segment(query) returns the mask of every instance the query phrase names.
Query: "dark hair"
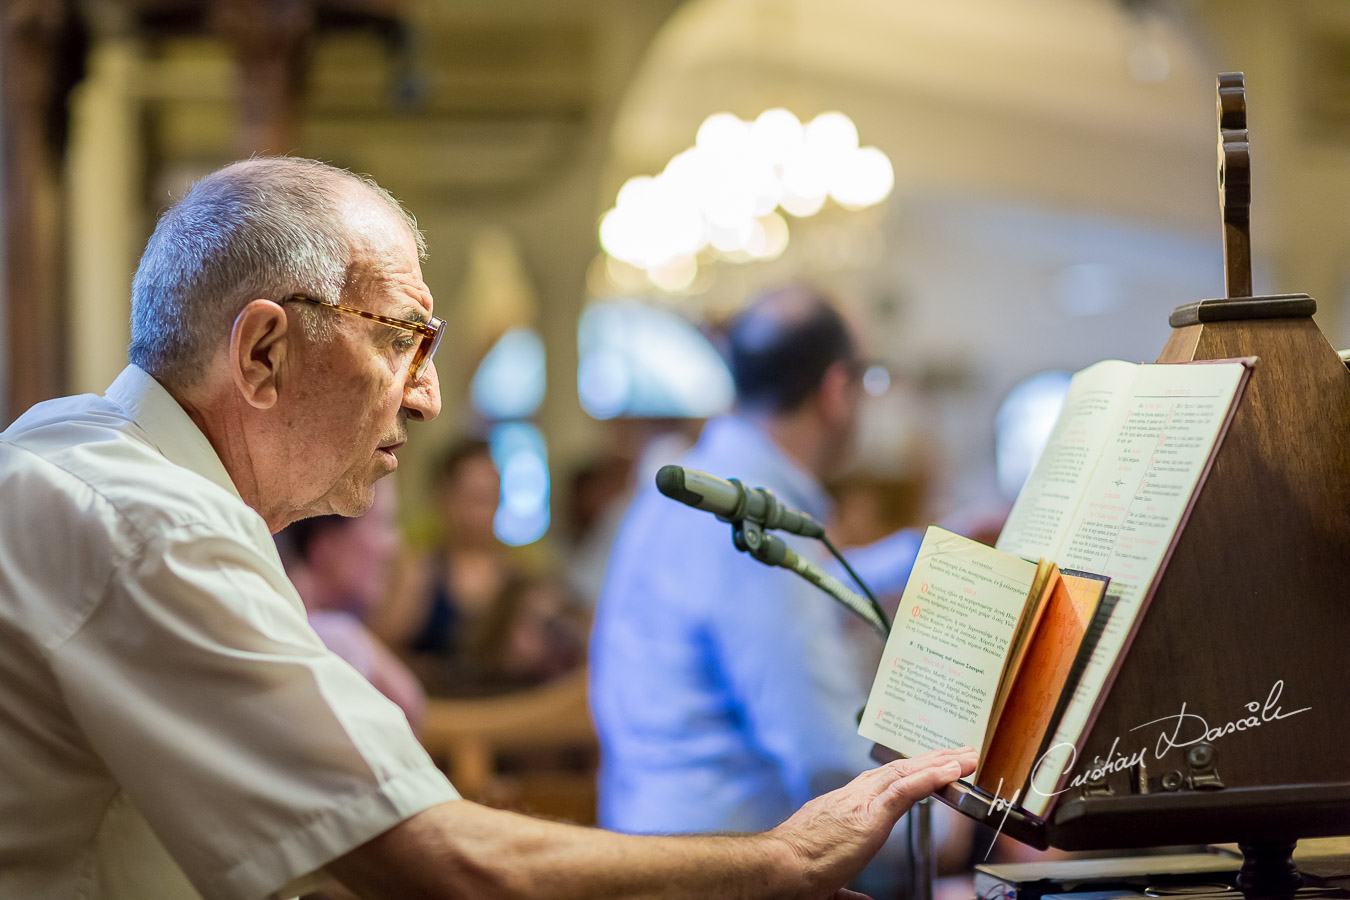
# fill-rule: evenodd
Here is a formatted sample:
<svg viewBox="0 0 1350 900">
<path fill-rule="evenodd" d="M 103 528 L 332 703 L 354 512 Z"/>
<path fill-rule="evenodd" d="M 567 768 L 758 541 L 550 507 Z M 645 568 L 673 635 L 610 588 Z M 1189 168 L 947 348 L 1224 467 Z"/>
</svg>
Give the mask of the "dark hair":
<svg viewBox="0 0 1350 900">
<path fill-rule="evenodd" d="M 491 457 L 490 443 L 482 438 L 460 438 L 448 448 L 439 459 L 435 468 L 435 483 L 445 484 L 452 480 L 465 462 L 480 457 Z"/>
<path fill-rule="evenodd" d="M 775 413 L 789 412 L 800 407 L 820 385 L 827 370 L 838 361 L 856 359 L 856 344 L 846 323 L 827 295 L 808 285 L 790 285 L 762 293 L 732 320 L 727 330 L 727 354 L 739 406 L 748 410 Z"/>
</svg>

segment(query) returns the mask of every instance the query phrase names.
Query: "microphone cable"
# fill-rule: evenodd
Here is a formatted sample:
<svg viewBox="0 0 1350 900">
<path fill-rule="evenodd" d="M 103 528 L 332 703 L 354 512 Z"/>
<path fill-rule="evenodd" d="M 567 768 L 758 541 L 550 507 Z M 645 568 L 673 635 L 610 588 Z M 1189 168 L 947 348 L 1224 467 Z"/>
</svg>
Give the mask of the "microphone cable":
<svg viewBox="0 0 1350 900">
<path fill-rule="evenodd" d="M 871 590 L 848 562 L 842 553 L 837 549 L 826 535 L 822 533 L 820 540 L 858 586 L 866 597 L 876 615 L 889 631 L 892 623 L 887 617 L 879 602 Z"/>
</svg>

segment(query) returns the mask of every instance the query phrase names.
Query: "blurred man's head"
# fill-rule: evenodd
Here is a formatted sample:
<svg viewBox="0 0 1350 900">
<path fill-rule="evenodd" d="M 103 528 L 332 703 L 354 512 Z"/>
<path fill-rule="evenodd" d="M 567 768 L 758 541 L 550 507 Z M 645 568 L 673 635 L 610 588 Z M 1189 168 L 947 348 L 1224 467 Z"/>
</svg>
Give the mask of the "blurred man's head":
<svg viewBox="0 0 1350 900">
<path fill-rule="evenodd" d="M 806 285 L 790 285 L 761 294 L 733 319 L 727 330 L 727 355 L 737 394 L 737 407 L 744 415 L 762 420 L 794 445 L 783 447 L 820 476 L 841 462 L 851 445 L 859 406 L 862 367 L 853 331 L 827 295 Z"/>
</svg>

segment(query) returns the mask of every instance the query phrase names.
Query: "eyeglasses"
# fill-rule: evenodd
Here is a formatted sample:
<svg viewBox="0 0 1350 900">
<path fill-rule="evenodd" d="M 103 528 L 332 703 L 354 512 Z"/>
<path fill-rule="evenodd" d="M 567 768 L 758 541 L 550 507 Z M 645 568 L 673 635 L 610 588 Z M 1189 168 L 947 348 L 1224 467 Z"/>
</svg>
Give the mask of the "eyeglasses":
<svg viewBox="0 0 1350 900">
<path fill-rule="evenodd" d="M 347 306 L 301 293 L 288 296 L 284 302 L 306 302 L 343 312 L 349 313 L 393 327 L 414 332 L 420 335 L 421 339 L 413 355 L 409 370 L 411 379 L 415 381 L 421 378 L 438 348 L 444 334 L 446 324 L 444 320 L 432 316 L 425 322 L 390 317 Z"/>
</svg>

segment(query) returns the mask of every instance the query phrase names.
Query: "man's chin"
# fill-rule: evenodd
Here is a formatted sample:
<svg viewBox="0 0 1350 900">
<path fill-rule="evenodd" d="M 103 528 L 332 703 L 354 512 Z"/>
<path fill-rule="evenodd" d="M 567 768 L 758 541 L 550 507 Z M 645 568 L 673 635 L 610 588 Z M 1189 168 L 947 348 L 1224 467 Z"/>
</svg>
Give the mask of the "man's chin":
<svg viewBox="0 0 1350 900">
<path fill-rule="evenodd" d="M 372 507 L 375 498 L 373 482 L 372 484 L 352 485 L 343 490 L 333 490 L 304 514 L 305 518 L 321 515 L 338 515 L 348 517 L 357 517 L 363 515 Z"/>
</svg>

